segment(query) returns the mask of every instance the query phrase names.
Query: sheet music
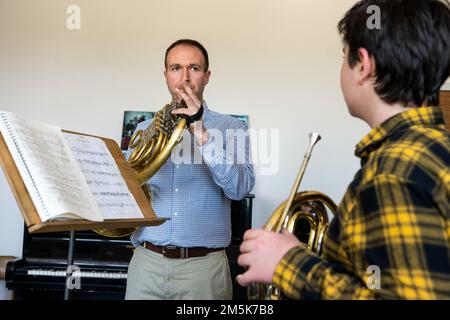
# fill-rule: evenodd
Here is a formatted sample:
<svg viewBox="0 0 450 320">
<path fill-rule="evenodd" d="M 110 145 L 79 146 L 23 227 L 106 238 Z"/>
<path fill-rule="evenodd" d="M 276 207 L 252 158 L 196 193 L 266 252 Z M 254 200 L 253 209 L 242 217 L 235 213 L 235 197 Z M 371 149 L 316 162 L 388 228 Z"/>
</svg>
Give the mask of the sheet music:
<svg viewBox="0 0 450 320">
<path fill-rule="evenodd" d="M 105 143 L 99 138 L 66 133 L 63 133 L 73 153 L 102 214 L 104 219 L 117 219 L 140 218 L 144 217 L 134 197 L 131 193 L 115 161 Z"/>
<path fill-rule="evenodd" d="M 40 217 L 43 222 L 52 219 L 67 219 L 80 218 L 95 221 L 103 221 L 102 217 L 93 197 L 89 192 L 89 188 L 62 134 L 61 130 L 57 127 L 34 121 L 24 119 L 8 112 L 2 112 L 2 118 L 8 122 L 10 137 L 8 146 L 15 161 L 23 162 L 18 169 L 34 203 Z"/>
</svg>

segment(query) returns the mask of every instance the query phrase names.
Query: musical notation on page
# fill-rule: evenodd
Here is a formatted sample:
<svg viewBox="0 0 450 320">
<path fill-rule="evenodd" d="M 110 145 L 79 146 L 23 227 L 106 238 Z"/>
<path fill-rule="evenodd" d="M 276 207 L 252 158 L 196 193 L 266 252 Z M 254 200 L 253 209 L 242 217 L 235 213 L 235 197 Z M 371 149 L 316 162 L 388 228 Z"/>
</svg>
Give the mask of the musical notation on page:
<svg viewBox="0 0 450 320">
<path fill-rule="evenodd" d="M 70 150 L 61 134 L 61 130 L 57 127 L 44 124 L 36 121 L 26 120 L 13 114 L 3 112 L 3 122 L 7 122 L 9 129 L 8 136 L 6 140 L 9 148 L 14 151 L 12 155 L 15 161 L 24 165 L 20 172 L 32 198 L 35 202 L 42 221 L 61 218 L 74 218 L 73 214 L 77 215 L 82 218 L 97 221 L 103 221 L 93 197 L 90 193 L 84 178 L 71 154 Z"/>
<path fill-rule="evenodd" d="M 68 133 L 64 133 L 65 137 L 95 199 L 104 219 L 140 218 L 144 217 L 135 199 L 130 192 L 126 183 L 122 176 L 118 167 L 104 142 L 99 138 Z"/>
</svg>

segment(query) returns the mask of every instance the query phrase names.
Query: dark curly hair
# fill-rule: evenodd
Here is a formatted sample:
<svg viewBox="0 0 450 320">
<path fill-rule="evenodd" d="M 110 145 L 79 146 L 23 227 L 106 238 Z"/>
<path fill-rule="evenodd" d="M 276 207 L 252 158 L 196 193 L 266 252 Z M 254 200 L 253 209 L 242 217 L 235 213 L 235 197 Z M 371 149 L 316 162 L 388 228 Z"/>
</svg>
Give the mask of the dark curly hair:
<svg viewBox="0 0 450 320">
<path fill-rule="evenodd" d="M 439 105 L 439 90 L 450 74 L 450 6 L 448 0 L 364 0 L 359 2 L 350 9 L 339 23 L 338 28 L 345 44 L 349 46 L 348 62 L 352 68 L 359 61 L 358 48 L 365 48 L 374 59 L 376 63 L 376 78 L 375 89 L 380 98 L 389 103 L 401 103 L 406 106 L 412 104 L 416 106 L 429 105 Z M 368 28 L 367 21 L 371 14 L 367 12 L 369 7 L 374 5 L 380 7 L 381 17 L 381 29 Z"/>
</svg>

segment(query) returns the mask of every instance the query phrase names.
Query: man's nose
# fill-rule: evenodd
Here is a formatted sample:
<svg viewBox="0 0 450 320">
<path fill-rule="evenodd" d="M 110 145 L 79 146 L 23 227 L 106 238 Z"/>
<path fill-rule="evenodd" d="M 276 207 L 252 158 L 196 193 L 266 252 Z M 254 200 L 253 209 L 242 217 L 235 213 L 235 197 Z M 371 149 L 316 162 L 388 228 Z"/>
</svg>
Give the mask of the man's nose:
<svg viewBox="0 0 450 320">
<path fill-rule="evenodd" d="M 184 69 L 182 75 L 182 79 L 181 79 L 183 83 L 189 83 L 190 81 L 190 76 L 189 71 L 188 69 Z"/>
</svg>

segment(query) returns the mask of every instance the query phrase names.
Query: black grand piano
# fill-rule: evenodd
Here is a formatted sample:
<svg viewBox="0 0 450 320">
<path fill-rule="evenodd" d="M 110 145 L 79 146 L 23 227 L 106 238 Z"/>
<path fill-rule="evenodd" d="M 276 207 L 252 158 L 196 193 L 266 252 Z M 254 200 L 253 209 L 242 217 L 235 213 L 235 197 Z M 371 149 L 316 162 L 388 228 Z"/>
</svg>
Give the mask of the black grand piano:
<svg viewBox="0 0 450 320">
<path fill-rule="evenodd" d="M 20 300 L 44 300 L 63 299 L 66 281 L 67 257 L 70 236 L 70 232 L 30 234 L 25 227 L 22 260 L 11 261 L 7 264 L 5 277 L 6 287 L 13 292 L 13 298 Z M 128 265 L 133 253 L 133 247 L 128 237 L 120 238 L 108 238 L 91 231 L 77 231 L 74 252 L 74 265 L 79 268 L 80 288 L 71 291 L 70 298 L 74 300 L 124 300 Z M 237 263 L 239 248 L 244 231 L 251 227 L 252 205 L 253 195 L 248 195 L 241 201 L 232 201 L 232 240 L 227 252 L 232 278 L 244 271 Z M 233 281 L 233 295 L 235 300 L 242 300 L 246 299 L 245 289 L 240 287 Z"/>
</svg>

